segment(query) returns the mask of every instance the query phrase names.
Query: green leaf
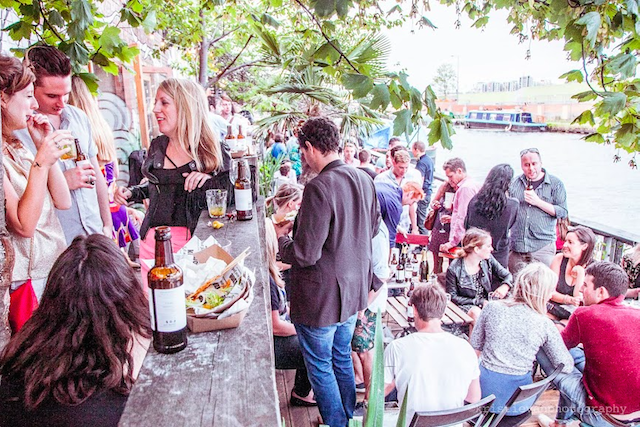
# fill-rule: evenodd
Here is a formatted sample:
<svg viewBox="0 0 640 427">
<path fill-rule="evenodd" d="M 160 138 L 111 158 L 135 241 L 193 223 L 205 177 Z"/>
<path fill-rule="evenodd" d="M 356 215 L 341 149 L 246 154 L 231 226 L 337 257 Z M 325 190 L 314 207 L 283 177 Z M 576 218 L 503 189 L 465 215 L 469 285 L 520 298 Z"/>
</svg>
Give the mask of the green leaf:
<svg viewBox="0 0 640 427">
<path fill-rule="evenodd" d="M 79 43 L 74 41 L 70 44 L 62 51 L 67 54 L 71 61 L 77 68 L 81 65 L 86 65 L 89 60 L 89 53 L 86 47 Z"/>
<path fill-rule="evenodd" d="M 591 47 L 594 47 L 596 39 L 597 34 L 601 24 L 601 17 L 599 12 L 593 11 L 587 13 L 577 20 L 576 24 L 585 26 L 587 30 L 586 40 L 589 41 Z"/>
<path fill-rule="evenodd" d="M 318 17 L 323 18 L 331 16 L 336 10 L 336 0 L 316 0 L 312 3 L 316 14 Z"/>
<path fill-rule="evenodd" d="M 591 101 L 597 99 L 597 94 L 594 92 L 590 90 L 590 91 L 581 92 L 572 96 L 572 99 L 576 99 L 580 102 L 584 102 Z"/>
<path fill-rule="evenodd" d="M 423 15 L 419 21 L 418 20 L 418 25 L 421 27 L 426 27 L 434 29 L 437 29 L 437 26 L 434 25 L 431 20 L 424 16 Z"/>
<path fill-rule="evenodd" d="M 71 5 L 71 16 L 72 20 L 76 21 L 81 28 L 85 29 L 92 25 L 94 21 L 90 3 L 86 0 L 72 0 Z"/>
<path fill-rule="evenodd" d="M 483 16 L 475 21 L 472 25 L 472 27 L 478 28 L 482 28 L 483 27 L 488 23 L 489 19 L 489 17 L 487 16 Z"/>
<path fill-rule="evenodd" d="M 385 111 L 390 102 L 390 94 L 387 85 L 380 83 L 382 84 L 376 84 L 373 89 L 372 92 L 373 97 L 370 104 L 370 108 L 377 110 Z"/>
<path fill-rule="evenodd" d="M 430 129 L 428 137 L 429 145 L 434 145 L 437 141 L 441 140 L 441 118 L 437 117 L 429 124 L 428 128 Z"/>
<path fill-rule="evenodd" d="M 407 409 L 408 395 L 409 391 L 407 386 L 407 390 L 405 392 L 404 397 L 399 413 L 396 425 L 396 427 L 404 427 L 408 424 L 407 417 Z"/>
<path fill-rule="evenodd" d="M 65 22 L 61 14 L 56 10 L 51 10 L 48 15 L 47 18 L 48 22 L 53 26 L 59 27 L 63 27 L 65 24 Z"/>
<path fill-rule="evenodd" d="M 593 114 L 590 110 L 586 110 L 580 114 L 577 118 L 573 120 L 572 124 L 579 124 L 581 125 L 586 124 L 590 124 L 591 126 L 595 126 L 595 122 Z"/>
<path fill-rule="evenodd" d="M 264 13 L 261 17 L 261 20 L 260 20 L 262 24 L 272 26 L 270 27 L 276 28 L 280 27 L 281 23 L 274 17 L 268 13 Z"/>
<path fill-rule="evenodd" d="M 558 78 L 562 79 L 566 79 L 567 82 L 575 81 L 581 84 L 584 80 L 584 76 L 581 70 L 573 70 L 563 74 Z"/>
<path fill-rule="evenodd" d="M 352 91 L 354 98 L 358 99 L 362 98 L 368 94 L 373 88 L 373 81 L 370 77 L 360 74 L 349 73 L 343 75 L 341 79 L 342 82 L 345 87 L 346 88 Z"/>
<path fill-rule="evenodd" d="M 400 5 L 399 4 L 395 4 L 387 13 L 386 16 L 388 16 L 396 12 L 400 14 L 402 14 L 402 9 Z"/>
<path fill-rule="evenodd" d="M 103 29 L 102 34 L 99 39 L 99 42 L 103 50 L 104 50 L 108 53 L 112 53 L 117 48 L 124 44 L 124 41 L 120 37 L 120 33 L 121 31 L 118 27 L 109 26 Z"/>
<path fill-rule="evenodd" d="M 352 0 L 337 0 L 335 1 L 336 5 L 336 11 L 339 17 L 344 19 L 347 15 L 352 4 Z"/>
<path fill-rule="evenodd" d="M 596 114 L 603 113 L 613 115 L 615 115 L 622 110 L 625 106 L 627 97 L 624 93 L 607 92 L 602 94 L 603 99 L 600 105 L 596 110 Z"/>
<path fill-rule="evenodd" d="M 98 85 L 99 81 L 96 75 L 92 73 L 80 73 L 78 74 L 77 74 L 85 83 L 89 89 L 93 94 L 97 94 L 98 90 Z"/>
<path fill-rule="evenodd" d="M 18 41 L 25 39 L 29 39 L 31 36 L 32 29 L 31 25 L 25 22 L 19 21 L 10 25 L 3 30 L 8 31 L 10 35 L 13 40 Z"/>
<path fill-rule="evenodd" d="M 383 424 L 384 410 L 384 346 L 382 328 L 382 323 L 381 319 L 382 315 L 378 307 L 376 318 L 376 327 L 374 339 L 373 357 L 371 379 L 369 393 L 369 404 L 364 422 L 364 427 L 382 427 Z"/>
<path fill-rule="evenodd" d="M 595 142 L 600 144 L 604 143 L 604 138 L 602 134 L 598 133 L 592 133 L 583 138 L 585 141 L 590 142 Z"/>
<path fill-rule="evenodd" d="M 144 19 L 141 24 L 146 33 L 149 33 L 155 30 L 157 26 L 157 14 L 155 9 L 153 9 L 149 11 Z"/>
<path fill-rule="evenodd" d="M 618 55 L 609 61 L 606 65 L 609 70 L 614 74 L 620 74 L 622 79 L 634 77 L 636 73 L 637 61 L 635 55 L 628 53 Z"/>
<path fill-rule="evenodd" d="M 395 117 L 393 124 L 393 135 L 400 135 L 404 134 L 408 137 L 413 131 L 413 127 L 411 121 L 411 112 L 406 109 L 402 110 L 394 113 Z"/>
<path fill-rule="evenodd" d="M 278 8 L 282 6 L 283 2 L 282 0 L 270 0 L 270 5 L 275 8 Z"/>
<path fill-rule="evenodd" d="M 453 144 L 450 137 L 452 133 L 449 131 L 453 129 L 452 128 L 450 123 L 450 119 L 447 117 L 440 117 L 440 139 L 442 147 L 449 150 L 453 148 Z"/>
<path fill-rule="evenodd" d="M 637 139 L 638 128 L 632 123 L 626 123 L 621 125 L 619 129 L 615 132 L 615 142 L 625 148 L 629 147 L 635 143 Z"/>
</svg>

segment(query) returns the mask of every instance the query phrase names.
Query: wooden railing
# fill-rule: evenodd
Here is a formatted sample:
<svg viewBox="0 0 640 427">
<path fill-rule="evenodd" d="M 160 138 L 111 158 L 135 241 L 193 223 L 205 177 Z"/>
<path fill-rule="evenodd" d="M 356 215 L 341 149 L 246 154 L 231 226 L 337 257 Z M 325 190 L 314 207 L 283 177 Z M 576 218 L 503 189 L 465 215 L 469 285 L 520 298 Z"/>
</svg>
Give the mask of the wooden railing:
<svg viewBox="0 0 640 427">
<path fill-rule="evenodd" d="M 594 252 L 594 258 L 597 260 L 608 261 L 620 264 L 623 253 L 631 247 L 640 242 L 640 235 L 605 225 L 585 219 L 569 215 L 572 227 L 580 225 L 588 227 L 596 234 L 597 240 Z M 446 179 L 442 176 L 434 175 L 434 182 L 432 186 L 435 194 L 436 188 Z"/>
</svg>

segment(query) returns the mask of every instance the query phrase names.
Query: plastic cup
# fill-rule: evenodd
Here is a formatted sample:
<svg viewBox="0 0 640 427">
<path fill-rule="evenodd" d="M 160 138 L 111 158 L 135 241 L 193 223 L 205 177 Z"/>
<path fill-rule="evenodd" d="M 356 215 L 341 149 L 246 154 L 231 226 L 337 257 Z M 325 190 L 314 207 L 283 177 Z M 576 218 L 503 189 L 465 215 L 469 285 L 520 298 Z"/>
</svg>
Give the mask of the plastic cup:
<svg viewBox="0 0 640 427">
<path fill-rule="evenodd" d="M 452 207 L 454 196 L 455 193 L 451 192 L 447 192 L 446 191 L 443 206 L 444 204 L 444 208 L 448 210 L 452 208 Z"/>
<path fill-rule="evenodd" d="M 60 159 L 62 160 L 66 160 L 75 159 L 77 156 L 76 150 L 75 143 L 73 139 L 66 139 L 62 141 L 59 143 L 61 149 L 69 148 L 71 149 L 67 152 L 61 155 Z"/>
<path fill-rule="evenodd" d="M 206 191 L 206 197 L 209 215 L 212 218 L 220 218 L 224 217 L 226 213 L 227 199 L 227 191 L 219 189 L 211 189 Z"/>
</svg>

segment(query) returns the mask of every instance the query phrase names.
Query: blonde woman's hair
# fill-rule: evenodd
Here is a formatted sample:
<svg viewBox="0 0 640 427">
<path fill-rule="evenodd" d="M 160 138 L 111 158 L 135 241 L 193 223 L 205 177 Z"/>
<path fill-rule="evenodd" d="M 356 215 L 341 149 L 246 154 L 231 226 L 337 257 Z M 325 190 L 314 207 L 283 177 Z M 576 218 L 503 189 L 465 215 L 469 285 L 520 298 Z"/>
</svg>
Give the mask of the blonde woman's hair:
<svg viewBox="0 0 640 427">
<path fill-rule="evenodd" d="M 281 207 L 292 201 L 297 201 L 302 199 L 303 191 L 302 185 L 286 183 L 281 185 L 274 195 L 266 200 L 267 205 L 273 204 L 275 210 Z"/>
<path fill-rule="evenodd" d="M 517 274 L 514 285 L 512 298 L 506 302 L 510 305 L 521 303 L 526 305 L 535 311 L 543 315 L 547 314 L 547 303 L 556 287 L 558 276 L 547 266 L 539 262 L 535 262 L 527 265 Z"/>
<path fill-rule="evenodd" d="M 454 255 L 458 258 L 463 258 L 473 252 L 475 248 L 480 246 L 485 243 L 486 240 L 491 237 L 489 233 L 481 229 L 477 228 L 469 228 L 465 233 L 462 240 L 462 247 L 457 249 Z"/>
<path fill-rule="evenodd" d="M 198 171 L 208 173 L 218 170 L 222 165 L 222 157 L 220 144 L 218 136 L 209 123 L 208 117 L 209 113 L 208 102 L 204 89 L 196 83 L 190 80 L 184 79 L 169 78 L 161 82 L 158 89 L 166 93 L 176 104 L 177 116 L 176 142 L 185 150 L 190 153 L 195 162 Z"/>
<path fill-rule="evenodd" d="M 112 130 L 100 111 L 96 98 L 92 95 L 87 86 L 81 78 L 77 76 L 72 76 L 72 87 L 68 103 L 74 106 L 85 112 L 89 120 L 92 138 L 98 148 L 97 159 L 101 162 L 106 163 L 118 160 L 115 147 L 115 141 L 113 135 Z"/>
<path fill-rule="evenodd" d="M 283 288 L 285 284 L 280 271 L 276 263 L 276 257 L 278 250 L 278 244 L 274 224 L 269 218 L 265 218 L 265 244 L 270 277 L 274 280 L 279 287 Z"/>
</svg>

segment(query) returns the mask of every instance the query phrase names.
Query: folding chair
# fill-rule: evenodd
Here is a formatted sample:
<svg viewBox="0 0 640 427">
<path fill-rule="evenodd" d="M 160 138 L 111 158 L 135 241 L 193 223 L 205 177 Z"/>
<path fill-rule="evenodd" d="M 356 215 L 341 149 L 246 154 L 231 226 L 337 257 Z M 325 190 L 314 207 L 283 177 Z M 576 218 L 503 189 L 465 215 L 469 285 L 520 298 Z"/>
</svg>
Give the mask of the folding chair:
<svg viewBox="0 0 640 427">
<path fill-rule="evenodd" d="M 563 364 L 559 364 L 557 368 L 546 378 L 540 381 L 527 385 L 518 387 L 509 399 L 499 414 L 490 414 L 486 417 L 489 423 L 486 427 L 514 427 L 519 426 L 529 419 L 532 414 L 530 409 L 522 414 L 513 416 L 507 416 L 506 412 L 513 406 L 529 399 L 534 398 L 531 407 L 549 386 L 552 381 L 558 376 L 564 366 Z M 477 427 L 482 425 L 476 424 Z"/>
<path fill-rule="evenodd" d="M 466 405 L 459 408 L 448 410 L 438 411 L 416 412 L 411 421 L 408 427 L 444 427 L 459 424 L 473 419 L 479 417 L 476 425 L 482 425 L 489 407 L 495 399 L 495 396 L 492 394 L 473 404 Z"/>
</svg>

